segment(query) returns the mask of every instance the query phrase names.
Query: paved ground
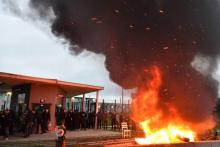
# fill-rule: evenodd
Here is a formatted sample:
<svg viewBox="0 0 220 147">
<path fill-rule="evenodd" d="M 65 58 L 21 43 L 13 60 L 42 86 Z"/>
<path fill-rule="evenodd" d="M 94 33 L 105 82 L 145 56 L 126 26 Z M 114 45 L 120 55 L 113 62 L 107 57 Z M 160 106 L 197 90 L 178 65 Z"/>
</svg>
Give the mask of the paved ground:
<svg viewBox="0 0 220 147">
<path fill-rule="evenodd" d="M 81 145 L 85 146 L 85 142 L 89 143 L 96 144 L 97 142 L 109 140 L 107 142 L 111 140 L 113 140 L 121 138 L 121 134 L 120 132 L 112 131 L 94 130 L 90 129 L 89 130 L 83 131 L 67 131 L 66 138 L 67 138 L 66 145 L 69 146 L 83 146 Z M 55 146 L 55 144 L 56 136 L 54 132 L 50 132 L 52 133 L 38 134 L 34 134 L 27 138 L 23 138 L 18 136 L 16 137 L 9 137 L 9 140 L 5 140 L 1 139 L 0 142 L 0 147 L 40 147 L 45 146 L 47 147 L 52 146 L 50 147 Z"/>
<path fill-rule="evenodd" d="M 76 144 L 73 146 L 76 147 L 74 146 L 81 147 L 125 147 L 129 146 L 130 147 L 135 146 L 137 145 L 134 140 L 135 139 L 113 139 L 109 140 L 95 141 L 88 142 L 84 142 Z M 74 145 L 69 145 L 67 142 L 67 147 L 70 147 Z"/>
<path fill-rule="evenodd" d="M 122 133 L 113 131 L 93 130 L 87 130 L 85 131 L 77 131 L 67 132 L 66 137 L 66 147 L 125 147 L 123 146 L 130 147 L 134 147 L 134 146 L 138 147 L 139 145 L 136 144 L 133 138 L 127 139 L 123 139 L 121 138 L 121 134 Z M 0 140 L 0 147 L 55 147 L 56 134 L 53 132 L 49 133 L 43 134 L 36 134 L 32 135 L 28 138 L 16 137 L 10 137 L 9 140 Z M 151 145 L 147 147 L 220 147 L 220 142 L 218 141 L 202 141 L 204 142 L 184 143 L 178 144 L 156 145 Z"/>
</svg>

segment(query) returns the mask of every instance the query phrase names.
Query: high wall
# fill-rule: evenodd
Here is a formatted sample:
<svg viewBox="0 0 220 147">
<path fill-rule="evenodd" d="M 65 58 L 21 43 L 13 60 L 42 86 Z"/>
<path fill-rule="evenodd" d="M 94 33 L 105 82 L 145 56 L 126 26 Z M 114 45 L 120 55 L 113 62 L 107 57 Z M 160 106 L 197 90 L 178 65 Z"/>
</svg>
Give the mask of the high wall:
<svg viewBox="0 0 220 147">
<path fill-rule="evenodd" d="M 63 94 L 61 89 L 58 86 L 54 85 L 50 85 L 36 84 L 32 84 L 31 87 L 29 103 L 29 108 L 31 109 L 33 108 L 33 104 L 40 104 L 40 99 L 45 99 L 45 105 L 50 105 L 50 109 L 51 119 L 52 129 L 56 128 L 55 127 L 55 111 L 56 105 L 58 101 L 57 95 Z"/>
</svg>

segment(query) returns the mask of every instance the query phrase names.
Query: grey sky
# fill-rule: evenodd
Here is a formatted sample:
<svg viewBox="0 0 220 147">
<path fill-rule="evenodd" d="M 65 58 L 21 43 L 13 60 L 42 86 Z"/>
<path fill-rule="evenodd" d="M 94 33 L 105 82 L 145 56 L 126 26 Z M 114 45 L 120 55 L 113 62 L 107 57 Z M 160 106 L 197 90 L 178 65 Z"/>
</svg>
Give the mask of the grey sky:
<svg viewBox="0 0 220 147">
<path fill-rule="evenodd" d="M 108 71 L 105 69 L 104 62 L 105 58 L 103 55 L 99 55 L 89 52 L 84 52 L 79 55 L 75 56 L 71 55 L 68 50 L 68 45 L 63 43 L 65 41 L 55 37 L 49 30 L 49 24 L 41 24 L 41 22 L 28 19 L 25 18 L 26 14 L 29 15 L 28 13 L 24 14 L 19 13 L 18 15 L 11 13 L 3 4 L 0 8 L 0 25 L 1 23 L 0 32 L 1 32 L 0 39 L 0 71 L 18 74 L 22 74 L 41 77 L 58 79 L 73 82 L 89 84 L 93 85 L 104 86 L 105 90 L 101 92 L 101 100 L 104 98 L 106 101 L 113 102 L 115 98 L 119 102 L 121 95 L 121 88 L 115 84 L 111 82 L 108 75 Z M 21 0 L 21 4 L 19 8 L 24 7 L 22 3 L 28 0 Z M 20 10 L 15 10 L 11 12 L 20 12 Z M 93 94 L 88 94 L 88 96 L 93 96 Z M 129 96 L 129 95 L 127 94 L 126 102 Z M 2 4 L 0 0 L 0 5 Z"/>
</svg>

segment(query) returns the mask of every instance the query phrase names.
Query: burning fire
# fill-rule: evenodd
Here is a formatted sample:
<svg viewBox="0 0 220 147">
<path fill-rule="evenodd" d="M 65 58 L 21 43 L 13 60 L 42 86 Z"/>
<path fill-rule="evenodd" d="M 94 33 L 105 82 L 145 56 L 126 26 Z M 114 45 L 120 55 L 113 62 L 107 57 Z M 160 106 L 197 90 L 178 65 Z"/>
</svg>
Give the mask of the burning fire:
<svg viewBox="0 0 220 147">
<path fill-rule="evenodd" d="M 151 128 L 149 126 L 150 121 L 146 121 L 141 123 L 142 129 L 144 130 L 146 137 L 144 138 L 136 138 L 135 140 L 137 143 L 142 145 L 147 144 L 152 144 L 152 143 L 156 144 L 163 143 L 170 143 L 187 142 L 191 142 L 195 140 L 195 133 L 187 127 L 183 125 L 174 124 L 170 124 L 167 126 L 166 127 L 154 130 Z"/>
<path fill-rule="evenodd" d="M 151 79 L 140 88 L 137 93 L 132 103 L 132 110 L 133 112 L 132 117 L 134 121 L 139 122 L 140 126 L 143 130 L 145 134 L 145 138 L 137 138 L 135 139 L 137 143 L 142 145 L 147 144 L 173 143 L 186 142 L 191 142 L 195 140 L 196 133 L 191 129 L 187 123 L 182 120 L 175 109 L 171 104 L 167 104 L 167 109 L 164 113 L 164 109 L 162 112 L 162 106 L 158 106 L 159 96 L 159 90 L 162 82 L 161 77 L 161 73 L 158 67 L 154 66 L 151 70 L 144 71 L 151 76 Z"/>
</svg>

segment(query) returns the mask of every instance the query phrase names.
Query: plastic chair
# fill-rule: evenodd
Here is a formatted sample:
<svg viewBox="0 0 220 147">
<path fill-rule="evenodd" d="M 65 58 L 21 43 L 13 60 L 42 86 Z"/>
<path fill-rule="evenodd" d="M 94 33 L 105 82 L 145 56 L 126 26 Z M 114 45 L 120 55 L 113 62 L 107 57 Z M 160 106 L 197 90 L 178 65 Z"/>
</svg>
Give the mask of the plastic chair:
<svg viewBox="0 0 220 147">
<path fill-rule="evenodd" d="M 125 138 L 133 136 L 132 135 L 132 130 L 128 129 L 128 125 L 127 122 L 122 122 L 121 125 L 122 134 L 122 138 Z"/>
</svg>

